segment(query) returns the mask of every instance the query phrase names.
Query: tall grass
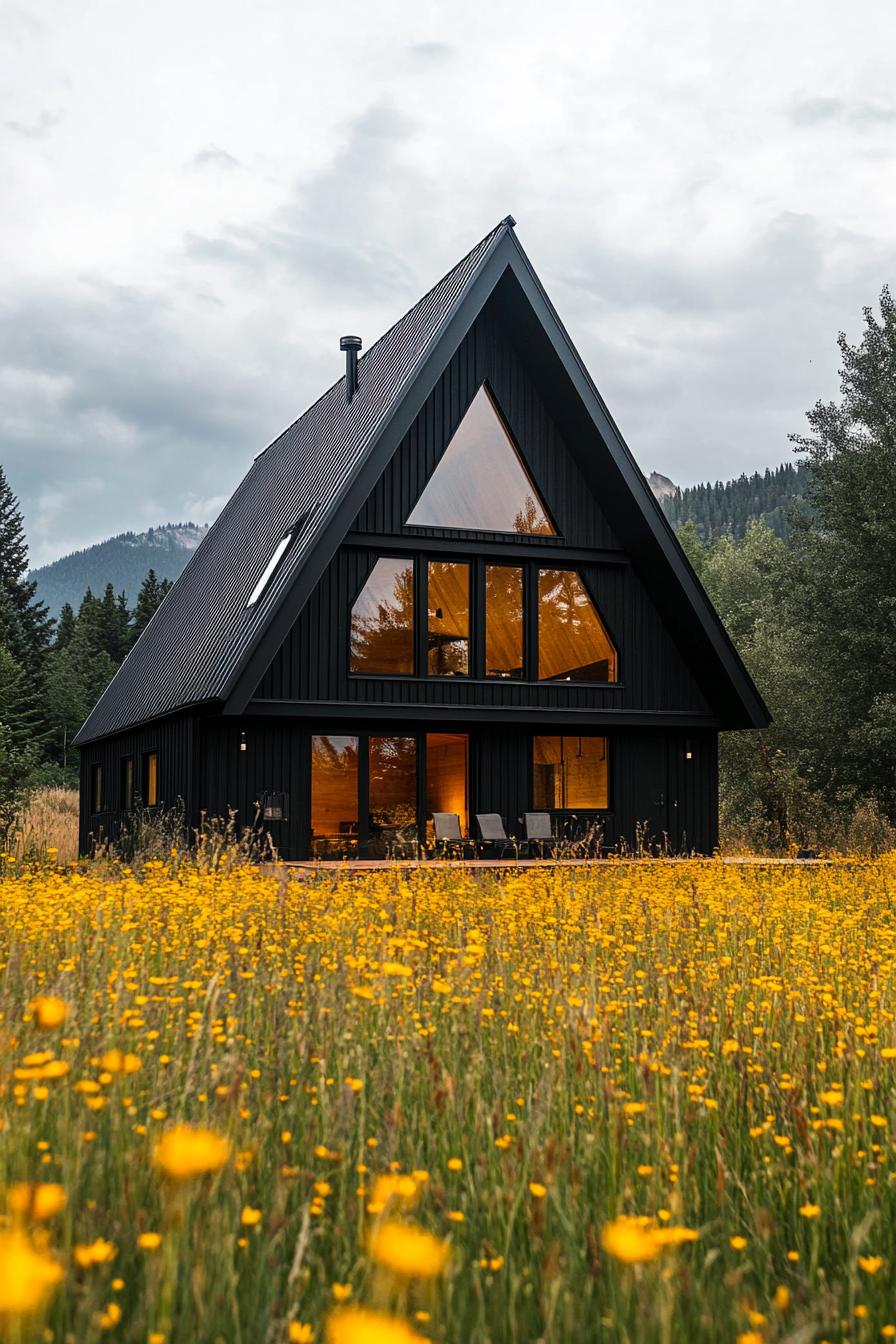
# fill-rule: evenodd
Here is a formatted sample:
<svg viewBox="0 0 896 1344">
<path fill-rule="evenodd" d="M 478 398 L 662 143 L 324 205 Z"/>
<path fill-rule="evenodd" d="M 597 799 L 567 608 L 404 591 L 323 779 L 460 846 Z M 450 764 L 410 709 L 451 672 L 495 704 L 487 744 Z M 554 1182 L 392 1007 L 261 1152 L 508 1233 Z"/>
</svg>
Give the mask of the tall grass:
<svg viewBox="0 0 896 1344">
<path fill-rule="evenodd" d="M 731 867 L 717 861 L 531 870 L 498 877 L 457 871 L 289 877 L 246 867 L 204 873 L 177 854 L 133 872 L 26 872 L 0 883 L 2 1054 L 0 1180 L 62 1185 L 68 1202 L 43 1221 L 14 1194 L 8 1218 L 65 1273 L 40 1312 L 14 1322 L 22 1338 L 187 1342 L 309 1339 L 495 1341 L 877 1339 L 896 1330 L 896 1174 L 891 1119 L 896 1113 L 896 861 L 843 862 L 810 869 Z M 159 1156 L 158 1141 L 181 1121 L 207 1130 L 208 1173 L 177 1181 Z M 412 1238 L 421 1227 L 450 1249 L 443 1273 L 427 1260 Z M 388 1312 L 389 1323 L 348 1322 L 337 1302 Z M 59 999 L 68 1007 L 64 1023 L 39 1027 L 38 1012 Z M 398 1270 L 377 1230 L 387 1226 L 408 1263 Z"/>
</svg>

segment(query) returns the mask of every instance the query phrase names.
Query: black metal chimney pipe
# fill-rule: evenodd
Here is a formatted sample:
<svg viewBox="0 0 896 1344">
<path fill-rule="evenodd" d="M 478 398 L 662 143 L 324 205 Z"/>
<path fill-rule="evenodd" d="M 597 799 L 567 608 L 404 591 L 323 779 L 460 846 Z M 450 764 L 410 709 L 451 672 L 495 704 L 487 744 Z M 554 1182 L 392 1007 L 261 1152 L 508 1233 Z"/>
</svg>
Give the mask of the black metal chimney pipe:
<svg viewBox="0 0 896 1344">
<path fill-rule="evenodd" d="M 358 371 L 357 366 L 358 352 L 362 346 L 362 341 L 360 337 L 352 335 L 345 335 L 340 340 L 340 349 L 346 353 L 346 399 L 350 403 L 358 386 Z"/>
</svg>

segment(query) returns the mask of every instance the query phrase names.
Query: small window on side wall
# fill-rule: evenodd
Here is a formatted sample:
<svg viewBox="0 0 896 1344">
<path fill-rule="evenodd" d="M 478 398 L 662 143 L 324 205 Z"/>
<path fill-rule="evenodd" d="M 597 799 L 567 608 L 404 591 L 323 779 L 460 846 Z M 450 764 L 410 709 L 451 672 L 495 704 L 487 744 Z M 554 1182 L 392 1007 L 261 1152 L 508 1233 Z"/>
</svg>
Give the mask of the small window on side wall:
<svg viewBox="0 0 896 1344">
<path fill-rule="evenodd" d="M 120 780 L 120 810 L 129 811 L 133 809 L 134 803 L 135 782 L 134 777 L 134 756 L 128 756 L 121 759 Z"/>
<path fill-rule="evenodd" d="M 533 739 L 533 807 L 551 810 L 602 810 L 608 808 L 608 746 L 606 737 L 536 735 Z"/>
<path fill-rule="evenodd" d="M 143 758 L 143 802 L 145 807 L 153 807 L 157 805 L 159 800 L 158 777 L 158 753 L 154 751 L 145 754 Z"/>
<path fill-rule="evenodd" d="M 93 764 L 90 770 L 90 806 L 92 814 L 97 814 L 103 811 L 103 801 L 102 790 L 103 786 L 102 773 L 102 766 L 98 764 Z"/>
</svg>

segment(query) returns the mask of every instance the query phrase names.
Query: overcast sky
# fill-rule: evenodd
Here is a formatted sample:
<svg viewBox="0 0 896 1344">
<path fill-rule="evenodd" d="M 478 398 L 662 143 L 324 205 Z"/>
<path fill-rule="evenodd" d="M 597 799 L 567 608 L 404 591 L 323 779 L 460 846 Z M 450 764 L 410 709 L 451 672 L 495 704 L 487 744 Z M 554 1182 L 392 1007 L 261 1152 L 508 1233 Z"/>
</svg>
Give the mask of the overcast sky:
<svg viewBox="0 0 896 1344">
<path fill-rule="evenodd" d="M 210 521 L 256 454 L 342 372 L 338 335 L 357 330 L 367 346 L 506 212 L 516 215 L 519 235 L 642 467 L 690 483 L 781 463 L 809 404 L 837 392 L 837 330 L 859 335 L 862 311 L 896 275 L 896 84 L 892 75 L 896 14 L 890 0 L 721 6 L 716 0 L 543 3 L 275 0 L 154 0 L 150 5 L 108 0 L 0 2 L 0 456 L 25 511 L 34 564 L 118 532 L 178 520 Z"/>
</svg>

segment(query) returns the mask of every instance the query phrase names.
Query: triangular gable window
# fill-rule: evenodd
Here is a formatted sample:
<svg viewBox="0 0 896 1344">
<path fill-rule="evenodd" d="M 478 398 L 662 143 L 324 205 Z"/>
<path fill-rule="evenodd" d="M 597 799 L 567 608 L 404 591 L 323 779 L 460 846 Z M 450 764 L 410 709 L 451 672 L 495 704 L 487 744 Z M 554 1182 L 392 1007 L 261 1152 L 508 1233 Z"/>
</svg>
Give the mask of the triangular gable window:
<svg viewBox="0 0 896 1344">
<path fill-rule="evenodd" d="M 489 392 L 483 385 L 478 390 L 408 519 L 408 525 L 506 533 L 556 535 L 556 531 Z"/>
</svg>

